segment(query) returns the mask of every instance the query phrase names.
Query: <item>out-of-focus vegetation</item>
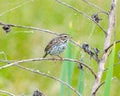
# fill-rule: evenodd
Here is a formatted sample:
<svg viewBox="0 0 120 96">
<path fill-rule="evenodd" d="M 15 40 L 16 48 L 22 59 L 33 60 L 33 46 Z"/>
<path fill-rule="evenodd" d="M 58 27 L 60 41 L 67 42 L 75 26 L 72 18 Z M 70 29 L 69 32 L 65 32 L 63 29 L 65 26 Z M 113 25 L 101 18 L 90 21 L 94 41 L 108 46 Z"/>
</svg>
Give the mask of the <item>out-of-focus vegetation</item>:
<svg viewBox="0 0 120 96">
<path fill-rule="evenodd" d="M 100 56 L 102 53 L 103 43 L 105 37 L 103 31 L 99 28 L 91 21 L 87 19 L 82 15 L 58 3 L 54 0 L 0 0 L 0 21 L 13 24 L 23 25 L 36 27 L 51 30 L 55 32 L 62 33 L 71 33 L 69 32 L 71 29 L 73 40 L 81 44 L 84 42 L 88 42 L 92 46 L 100 49 Z M 54 36 L 50 34 L 31 30 L 16 28 L 12 28 L 11 32 L 7 34 L 0 28 L 0 53 L 5 53 L 8 60 L 17 60 L 42 57 L 44 54 L 44 49 L 47 44 Z M 27 71 L 14 66 L 1 70 L 0 71 L 0 89 L 6 90 L 15 94 L 20 95 L 25 94 L 25 96 L 31 96 L 31 95 L 35 89 L 38 89 L 48 96 L 58 96 L 60 93 L 60 83 L 48 78 Z M 62 62 L 44 61 L 39 62 L 27 63 L 21 64 L 27 67 L 42 71 L 53 75 L 60 78 L 61 74 Z M 73 6 L 86 13 L 90 16 L 98 11 L 98 10 L 86 4 L 80 0 L 62 0 L 65 2 Z M 112 78 L 111 96 L 120 96 L 120 87 L 119 89 L 120 83 L 120 65 L 116 66 L 118 67 L 114 67 L 114 76 L 117 76 L 117 78 Z M 84 78 L 84 93 L 83 91 L 84 96 L 89 96 L 94 80 L 94 78 L 89 71 L 85 69 Z M 89 58 L 90 57 L 80 50 L 79 49 L 79 54 L 75 58 L 80 60 L 82 54 L 84 57 L 84 62 L 93 68 L 97 72 L 97 65 L 95 61 Z M 111 0 L 89 0 L 107 11 L 110 9 Z M 120 7 L 120 1 L 118 0 L 117 5 L 116 18 L 117 16 L 116 23 L 116 39 L 119 40 L 120 38 L 120 27 L 119 29 L 120 19 L 119 17 L 120 13 L 119 11 Z M 71 84 L 77 89 L 78 82 L 79 76 L 79 70 L 76 64 L 72 76 L 72 80 Z M 103 19 L 100 23 L 106 30 L 108 22 L 106 15 L 100 13 L 100 17 Z M 103 87 L 101 87 L 99 91 L 97 96 L 102 96 Z M 117 43 L 116 54 L 120 49 L 120 44 Z M 4 54 L 0 54 L 0 60 L 5 58 Z M 115 63 L 119 62 L 117 54 L 116 55 Z M 75 51 L 75 46 L 73 46 L 72 55 Z M 0 66 L 5 65 L 5 63 L 0 63 Z M 93 30 L 92 37 L 90 35 Z M 72 96 L 76 96 L 73 93 Z M 60 55 L 63 56 L 63 54 Z M 47 56 L 50 57 L 52 56 Z"/>
</svg>

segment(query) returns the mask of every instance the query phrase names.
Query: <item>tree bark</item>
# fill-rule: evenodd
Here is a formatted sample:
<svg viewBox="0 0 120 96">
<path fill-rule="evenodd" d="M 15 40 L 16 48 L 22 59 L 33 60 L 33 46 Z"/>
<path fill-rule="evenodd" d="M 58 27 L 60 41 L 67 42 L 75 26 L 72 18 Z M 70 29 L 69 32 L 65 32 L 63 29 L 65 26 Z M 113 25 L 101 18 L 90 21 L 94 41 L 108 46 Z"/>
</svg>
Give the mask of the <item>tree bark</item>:
<svg viewBox="0 0 120 96">
<path fill-rule="evenodd" d="M 108 56 L 108 52 L 106 51 L 105 51 L 110 45 L 111 36 L 114 28 L 115 22 L 115 14 L 116 4 L 116 0 L 112 0 L 111 7 L 109 12 L 109 16 L 108 27 L 107 33 L 104 44 L 104 52 L 101 59 L 99 63 L 97 77 L 94 82 L 93 88 L 92 89 L 91 96 L 96 96 L 96 91 L 98 87 L 99 87 L 103 72 L 104 72 L 104 67 Z"/>
</svg>

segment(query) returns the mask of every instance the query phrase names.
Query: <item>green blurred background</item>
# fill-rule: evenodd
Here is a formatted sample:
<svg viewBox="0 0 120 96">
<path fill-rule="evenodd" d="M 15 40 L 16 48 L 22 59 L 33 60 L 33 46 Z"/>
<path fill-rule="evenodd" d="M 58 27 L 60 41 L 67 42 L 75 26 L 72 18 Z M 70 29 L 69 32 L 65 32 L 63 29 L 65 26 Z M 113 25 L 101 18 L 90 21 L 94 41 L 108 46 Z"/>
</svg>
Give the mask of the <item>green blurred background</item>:
<svg viewBox="0 0 120 96">
<path fill-rule="evenodd" d="M 67 33 L 71 35 L 75 41 L 81 44 L 84 42 L 88 42 L 91 46 L 100 49 L 102 54 L 103 45 L 104 41 L 104 33 L 91 21 L 87 19 L 82 15 L 58 3 L 54 0 L 0 0 L 0 21 L 7 23 L 20 25 L 31 26 L 45 29 L 60 33 Z M 12 28 L 11 32 L 7 34 L 3 31 L 1 26 L 0 31 L 0 59 L 5 59 L 4 52 L 8 60 L 19 60 L 31 58 L 38 58 L 44 56 L 44 49 L 47 44 L 54 36 L 54 35 L 47 33 L 30 30 L 26 29 L 16 28 Z M 34 90 L 38 89 L 48 96 L 58 96 L 60 93 L 60 83 L 53 80 L 36 74 L 19 68 L 14 66 L 1 70 L 0 71 L 0 90 L 6 90 L 13 93 L 17 96 L 24 94 L 26 96 L 31 96 Z M 52 61 L 42 61 L 38 62 L 28 63 L 21 64 L 27 67 L 42 71 L 53 75 L 59 78 L 61 77 L 62 62 L 58 62 L 56 63 Z M 96 12 L 98 12 L 98 10 L 88 5 L 81 0 L 65 0 L 63 1 L 73 6 L 86 13 L 90 16 Z M 112 79 L 111 96 L 120 96 L 120 81 L 119 83 L 120 77 L 120 65 L 114 68 L 114 74 L 115 78 Z M 94 81 L 94 78 L 89 71 L 85 69 L 84 73 L 85 77 L 84 82 L 85 82 L 84 87 L 84 96 L 89 96 L 91 91 L 92 86 Z M 76 59 L 80 59 L 82 54 L 84 62 L 90 66 L 97 72 L 97 65 L 95 61 L 89 58 L 89 56 L 84 53 L 81 49 L 76 49 L 78 52 Z M 105 10 L 108 11 L 112 0 L 89 0 L 99 6 Z M 116 18 L 117 16 L 116 29 L 116 39 L 119 40 L 120 38 L 120 27 L 119 29 L 120 19 L 119 17 L 120 13 L 120 1 L 118 0 L 117 5 Z M 72 86 L 77 87 L 77 83 L 79 79 L 78 72 L 79 74 L 79 70 L 75 64 L 74 72 L 72 78 Z M 106 15 L 100 13 L 100 18 L 104 19 L 99 23 L 107 30 L 108 19 Z M 103 87 L 101 87 L 98 93 L 98 96 L 102 96 Z M 72 54 L 74 54 L 76 46 L 72 46 Z M 118 43 L 116 53 L 117 53 L 120 48 Z M 119 61 L 116 54 L 116 58 L 115 63 Z M 5 63 L 0 63 L 0 66 L 5 65 Z M 71 96 L 75 96 L 72 91 Z M 6 95 L 1 94 L 0 92 L 1 96 L 6 96 Z M 60 55 L 63 56 L 64 54 Z M 50 57 L 52 56 L 47 56 Z"/>
</svg>

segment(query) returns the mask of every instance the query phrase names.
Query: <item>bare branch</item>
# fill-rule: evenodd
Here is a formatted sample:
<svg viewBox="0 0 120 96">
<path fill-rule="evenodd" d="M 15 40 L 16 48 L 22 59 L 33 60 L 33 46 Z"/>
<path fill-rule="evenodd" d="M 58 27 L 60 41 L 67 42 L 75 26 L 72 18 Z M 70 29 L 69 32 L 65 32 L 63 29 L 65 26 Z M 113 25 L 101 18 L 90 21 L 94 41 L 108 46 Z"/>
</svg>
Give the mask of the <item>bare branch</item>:
<svg viewBox="0 0 120 96">
<path fill-rule="evenodd" d="M 105 82 L 102 82 L 98 87 L 93 94 L 97 94 L 96 93 L 98 90 Z"/>
<path fill-rule="evenodd" d="M 8 24 L 0 22 L 0 25 L 4 27 L 3 28 L 6 32 L 6 33 L 10 31 L 11 29 L 11 27 L 23 28 L 28 29 L 39 31 L 45 32 L 51 34 L 56 35 L 60 35 L 58 33 L 48 30 L 34 27 L 29 26 L 25 26 L 13 24 Z M 80 48 L 82 48 L 80 44 L 79 44 L 73 40 L 70 40 L 71 43 Z M 92 58 L 98 62 L 96 58 L 92 57 Z M 8 27 L 9 27 L 9 28 L 8 29 Z M 88 53 L 88 55 L 89 55 L 89 54 Z"/>
<path fill-rule="evenodd" d="M 40 31 L 52 34 L 56 35 L 60 35 L 58 33 L 48 30 L 34 27 L 26 26 L 19 25 L 13 24 L 8 24 L 0 22 L 0 25 L 3 26 L 4 31 L 6 31 L 6 33 L 10 32 L 12 26 L 13 27 L 22 28 L 29 29 L 33 30 Z M 78 47 L 83 49 L 82 46 L 73 40 L 70 40 L 71 43 Z M 98 62 L 99 61 L 95 56 L 91 57 Z M 83 51 L 85 52 L 84 49 Z M 89 53 L 88 55 L 90 55 Z"/>
<path fill-rule="evenodd" d="M 56 32 L 55 32 L 48 30 L 34 27 L 29 26 L 25 26 L 13 24 L 8 24 L 1 22 L 0 21 L 0 25 L 4 27 L 5 26 L 7 25 L 11 27 L 23 28 L 28 29 L 39 31 L 49 33 L 55 35 L 60 35 Z M 76 42 L 72 40 L 70 40 L 74 45 L 80 47 L 81 48 L 80 44 L 79 44 Z"/>
<path fill-rule="evenodd" d="M 6 24 L 2 22 L 0 22 L 0 26 L 1 24 L 3 26 L 8 25 L 12 27 L 23 28 L 34 30 L 44 32 L 56 35 L 58 35 L 57 32 L 54 32 L 52 31 L 39 28 L 27 26 L 23 26 L 14 24 Z"/>
<path fill-rule="evenodd" d="M 77 60 L 68 58 L 61 58 L 63 59 L 59 58 L 33 58 L 35 59 L 30 59 L 22 60 L 11 63 L 7 65 L 2 66 L 1 65 L 0 70 L 11 66 L 20 64 L 21 63 L 33 62 L 38 61 L 50 61 L 48 60 L 55 61 L 53 60 L 60 61 L 68 61 L 72 62 L 79 63 L 85 67 L 90 71 L 91 71 L 91 72 L 94 76 L 96 79 L 96 75 L 94 71 L 87 65 Z M 8 60 L 7 62 L 9 62 Z M 2 59 L 2 61 L 3 61 L 3 60 Z"/>
<path fill-rule="evenodd" d="M 100 60 L 100 58 L 98 57 L 99 51 L 99 49 L 97 48 L 92 48 L 89 44 L 85 42 L 85 43 L 82 44 L 82 48 L 84 51 L 85 52 L 90 55 L 90 57 L 97 61 L 98 64 Z"/>
<path fill-rule="evenodd" d="M 63 2 L 59 0 L 56 0 L 57 2 L 75 11 L 81 14 L 88 19 L 94 22 L 105 34 L 106 36 L 107 34 L 105 29 L 103 29 L 103 28 L 100 24 L 94 21 L 93 19 L 83 12 L 72 6 Z"/>
<path fill-rule="evenodd" d="M 104 14 L 108 15 L 110 14 L 98 6 L 92 3 L 87 0 L 82 0 L 82 1 L 91 6 L 97 9 L 102 13 L 106 13 Z"/>
<path fill-rule="evenodd" d="M 54 80 L 59 82 L 71 89 L 71 90 L 77 94 L 77 96 L 81 96 L 81 94 L 75 89 L 67 83 L 59 79 L 54 76 L 52 76 L 48 74 L 38 71 L 40 70 L 35 70 L 25 67 L 18 65 L 14 65 L 16 66 L 23 69 L 37 74 L 41 75 L 45 77 L 47 77 Z"/>
<path fill-rule="evenodd" d="M 113 43 L 106 49 L 105 48 L 106 53 L 114 44 L 115 42 L 115 44 L 120 43 L 120 40 L 119 40 L 117 41 L 116 41 Z"/>
<path fill-rule="evenodd" d="M 0 92 L 6 94 L 10 96 L 16 96 L 14 94 L 7 91 L 1 90 L 0 91 Z"/>
<path fill-rule="evenodd" d="M 76 42 L 72 40 L 70 40 L 70 42 L 79 47 L 82 49 L 82 46 Z"/>
<path fill-rule="evenodd" d="M 96 78 L 92 89 L 91 96 L 95 96 L 97 95 L 93 93 L 97 93 L 95 92 L 99 86 L 102 76 L 102 75 L 104 71 L 104 69 L 105 63 L 108 57 L 108 52 L 105 51 L 110 45 L 111 36 L 114 29 L 115 21 L 115 17 L 116 3 L 117 1 L 116 0 L 112 0 L 112 2 L 109 14 L 109 23 L 107 32 L 107 36 L 106 36 L 104 44 L 104 52 L 100 61 L 99 64 L 97 76 L 97 78 Z"/>
</svg>

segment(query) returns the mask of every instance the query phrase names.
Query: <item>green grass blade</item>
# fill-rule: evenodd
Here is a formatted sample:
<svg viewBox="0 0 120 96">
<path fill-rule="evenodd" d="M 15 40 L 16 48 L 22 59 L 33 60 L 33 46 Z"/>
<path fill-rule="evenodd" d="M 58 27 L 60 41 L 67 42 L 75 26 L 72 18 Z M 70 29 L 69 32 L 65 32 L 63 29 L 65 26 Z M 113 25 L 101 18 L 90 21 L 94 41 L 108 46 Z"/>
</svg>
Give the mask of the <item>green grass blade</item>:
<svg viewBox="0 0 120 96">
<path fill-rule="evenodd" d="M 62 80 L 68 82 L 71 86 L 72 81 L 72 77 L 74 69 L 74 63 L 72 63 L 74 62 L 64 61 L 62 65 L 62 73 L 61 78 Z M 72 46 L 70 43 L 64 55 L 64 57 L 69 58 L 74 58 L 74 57 L 72 53 Z M 66 92 L 65 89 L 64 85 L 61 85 L 60 94 L 60 96 L 64 96 Z M 67 95 L 70 96 L 71 94 L 71 90 L 69 89 L 67 89 Z"/>
<path fill-rule="evenodd" d="M 84 87 L 84 70 L 82 68 L 79 73 L 78 86 L 78 90 L 81 95 L 82 96 L 83 95 Z"/>
<path fill-rule="evenodd" d="M 79 74 L 78 85 L 78 91 L 81 95 L 82 96 L 83 95 L 84 87 L 84 68 L 83 70 L 84 66 L 81 70 L 80 68 Z M 80 61 L 84 62 L 84 58 L 85 57 L 81 56 L 81 60 Z"/>
<path fill-rule="evenodd" d="M 72 82 L 72 79 L 74 67 L 74 63 L 72 62 L 68 62 L 67 66 L 68 64 L 67 69 L 67 78 L 68 76 L 67 80 L 68 78 L 68 82 L 71 86 Z M 71 58 L 75 58 L 73 56 L 72 49 L 72 45 L 70 43 L 69 46 L 67 55 L 69 55 L 66 57 Z M 68 96 L 71 96 L 71 91 L 72 90 L 68 89 Z"/>
<path fill-rule="evenodd" d="M 66 63 L 68 62 L 64 61 L 62 65 L 61 78 L 62 81 L 66 81 L 67 78 L 66 77 L 67 69 L 66 71 L 67 67 L 67 64 Z M 65 87 L 62 83 L 61 85 L 60 92 L 60 96 L 64 96 L 65 94 L 65 90 L 64 92 L 65 88 Z"/>
<path fill-rule="evenodd" d="M 74 70 L 75 63 L 74 62 L 64 61 L 62 65 L 62 74 L 61 79 L 64 81 L 68 82 L 68 84 L 72 85 L 72 78 Z M 78 51 L 79 50 L 73 50 L 73 46 L 74 47 L 70 42 L 68 46 L 68 47 L 64 54 L 64 57 L 69 58 L 74 58 L 78 55 L 76 55 Z M 72 90 L 68 89 L 66 91 L 65 86 L 61 85 L 60 94 L 60 96 L 71 96 L 71 91 Z M 72 37 L 73 30 L 72 32 L 72 26 L 69 26 L 69 33 Z M 67 95 L 64 94 L 68 93 L 67 94 Z"/>
<path fill-rule="evenodd" d="M 107 72 L 107 74 L 106 78 L 105 83 L 104 96 L 110 96 L 110 93 L 111 83 L 113 72 L 114 59 L 115 55 L 115 44 L 114 44 L 112 52 L 110 56 L 109 64 Z"/>
</svg>

